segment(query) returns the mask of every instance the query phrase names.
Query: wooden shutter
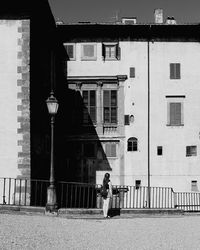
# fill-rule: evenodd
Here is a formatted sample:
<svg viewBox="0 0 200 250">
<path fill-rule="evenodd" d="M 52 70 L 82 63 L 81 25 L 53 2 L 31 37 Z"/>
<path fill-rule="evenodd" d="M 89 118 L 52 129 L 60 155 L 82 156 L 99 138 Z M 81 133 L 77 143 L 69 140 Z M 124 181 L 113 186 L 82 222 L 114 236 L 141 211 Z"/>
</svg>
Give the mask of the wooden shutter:
<svg viewBox="0 0 200 250">
<path fill-rule="evenodd" d="M 135 76 L 135 68 L 134 67 L 130 67 L 130 78 L 134 78 Z"/>
<path fill-rule="evenodd" d="M 105 46 L 102 42 L 102 56 L 105 61 Z"/>
<path fill-rule="evenodd" d="M 119 44 L 117 44 L 116 47 L 116 57 L 119 61 L 121 58 L 121 47 L 120 49 Z"/>
<path fill-rule="evenodd" d="M 171 63 L 170 64 L 170 79 L 175 79 L 175 64 Z"/>
<path fill-rule="evenodd" d="M 180 63 L 177 63 L 176 66 L 176 77 L 175 75 L 176 79 L 180 79 L 181 78 L 180 75 Z"/>
<path fill-rule="evenodd" d="M 65 47 L 67 54 L 70 59 L 74 58 L 74 45 L 65 45 Z"/>
<path fill-rule="evenodd" d="M 124 125 L 129 125 L 130 123 L 129 115 L 124 115 Z"/>
<path fill-rule="evenodd" d="M 170 125 L 181 125 L 181 103 L 170 103 Z"/>
</svg>

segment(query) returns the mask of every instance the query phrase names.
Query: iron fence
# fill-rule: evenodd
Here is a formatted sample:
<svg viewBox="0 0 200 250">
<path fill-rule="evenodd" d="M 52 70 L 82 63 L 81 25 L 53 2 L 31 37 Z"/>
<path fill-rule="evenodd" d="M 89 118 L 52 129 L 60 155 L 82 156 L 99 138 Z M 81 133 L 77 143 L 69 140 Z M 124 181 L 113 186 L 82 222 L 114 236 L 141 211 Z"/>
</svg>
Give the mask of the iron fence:
<svg viewBox="0 0 200 250">
<path fill-rule="evenodd" d="M 192 192 L 175 192 L 174 194 L 174 198 L 175 208 L 178 208 L 189 212 L 193 211 L 195 212 L 200 211 L 200 193 Z"/>
<path fill-rule="evenodd" d="M 46 206 L 47 196 L 47 188 L 49 185 L 49 181 L 45 180 L 30 180 L 24 179 L 0 178 L 0 204 L 3 205 L 40 206 Z M 65 182 L 60 181 L 56 183 L 57 196 L 58 208 L 102 208 L 103 199 L 100 194 L 101 185 L 81 183 Z M 173 189 L 169 187 L 150 187 L 150 208 L 163 209 L 177 208 L 187 211 L 200 211 L 200 193 L 196 193 L 192 192 L 188 193 L 173 192 Z M 111 208 L 118 208 L 129 209 L 138 208 L 136 209 L 145 208 L 149 208 L 148 199 L 148 187 L 142 187 L 119 185 L 113 185 L 113 196 L 111 204 Z"/>
</svg>

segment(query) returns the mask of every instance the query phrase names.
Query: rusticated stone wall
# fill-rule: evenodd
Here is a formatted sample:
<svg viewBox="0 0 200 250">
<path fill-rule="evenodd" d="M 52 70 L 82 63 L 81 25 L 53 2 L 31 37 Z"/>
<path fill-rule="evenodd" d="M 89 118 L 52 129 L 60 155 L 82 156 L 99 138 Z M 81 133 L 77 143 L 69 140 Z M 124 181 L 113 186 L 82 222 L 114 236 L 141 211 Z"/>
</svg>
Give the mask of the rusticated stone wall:
<svg viewBox="0 0 200 250">
<path fill-rule="evenodd" d="M 20 34 L 20 38 L 18 38 L 18 51 L 17 55 L 18 61 L 18 65 L 17 69 L 18 75 L 17 86 L 18 84 L 18 90 L 17 97 L 19 101 L 17 108 L 19 114 L 18 117 L 18 122 L 19 126 L 17 131 L 19 136 L 18 145 L 21 148 L 18 152 L 18 160 L 19 178 L 30 178 L 30 20 L 24 20 L 20 21 L 20 25 L 21 24 L 18 28 L 18 33 Z"/>
</svg>

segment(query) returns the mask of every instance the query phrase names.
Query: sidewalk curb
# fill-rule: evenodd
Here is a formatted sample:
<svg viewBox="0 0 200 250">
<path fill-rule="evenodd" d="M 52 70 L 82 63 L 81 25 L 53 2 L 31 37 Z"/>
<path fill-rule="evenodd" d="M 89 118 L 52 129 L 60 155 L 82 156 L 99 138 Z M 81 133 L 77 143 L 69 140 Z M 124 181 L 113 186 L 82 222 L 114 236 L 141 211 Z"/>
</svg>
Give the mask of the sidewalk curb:
<svg viewBox="0 0 200 250">
<path fill-rule="evenodd" d="M 183 215 L 186 213 L 183 210 L 179 209 L 149 209 L 145 208 L 145 209 L 110 209 L 111 217 L 117 216 L 120 218 L 129 216 L 127 217 L 131 218 L 131 216 L 135 217 L 144 215 L 145 216 L 151 216 L 155 215 L 164 216 L 168 215 L 172 216 Z M 102 216 L 102 209 L 90 209 L 82 208 L 84 209 L 72 208 L 74 209 L 66 208 L 60 208 L 57 213 L 52 214 L 52 216 L 55 216 L 69 218 L 80 218 L 85 216 L 89 216 L 92 218 L 96 217 L 98 218 Z M 0 205 L 0 213 L 17 213 L 15 212 L 22 214 L 38 214 L 42 215 L 51 216 L 51 213 L 46 214 L 45 211 L 45 207 L 23 206 L 4 205 Z"/>
</svg>

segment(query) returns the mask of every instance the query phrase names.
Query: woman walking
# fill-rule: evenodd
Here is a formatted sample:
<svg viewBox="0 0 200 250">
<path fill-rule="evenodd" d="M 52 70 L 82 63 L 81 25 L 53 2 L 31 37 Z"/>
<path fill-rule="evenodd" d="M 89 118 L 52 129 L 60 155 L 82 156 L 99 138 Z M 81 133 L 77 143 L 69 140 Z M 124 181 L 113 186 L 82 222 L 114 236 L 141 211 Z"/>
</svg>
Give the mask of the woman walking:
<svg viewBox="0 0 200 250">
<path fill-rule="evenodd" d="M 104 218 L 110 218 L 110 216 L 108 216 L 108 212 L 109 208 L 110 200 L 112 197 L 112 184 L 110 180 L 110 174 L 108 173 L 106 173 L 103 180 L 103 190 L 105 191 L 105 195 L 101 197 L 103 197 L 103 212 Z"/>
</svg>

